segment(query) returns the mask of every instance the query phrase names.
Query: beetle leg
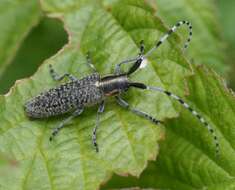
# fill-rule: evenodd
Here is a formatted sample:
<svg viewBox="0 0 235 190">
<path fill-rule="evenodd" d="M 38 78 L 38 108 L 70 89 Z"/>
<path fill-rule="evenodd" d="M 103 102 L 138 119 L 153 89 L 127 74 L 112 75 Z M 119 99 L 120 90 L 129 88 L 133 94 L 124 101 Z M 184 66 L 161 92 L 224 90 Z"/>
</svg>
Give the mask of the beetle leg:
<svg viewBox="0 0 235 190">
<path fill-rule="evenodd" d="M 97 136 L 96 138 L 97 132 L 97 128 L 98 130 L 99 124 L 100 114 L 104 112 L 104 102 L 103 100 L 99 107 L 97 113 L 96 120 L 96 124 L 94 129 L 93 130 L 92 137 L 92 141 L 94 146 L 96 150 L 96 152 L 99 152 L 97 141 Z"/>
<path fill-rule="evenodd" d="M 54 80 L 59 81 L 63 80 L 66 76 L 67 77 L 72 81 L 74 81 L 78 80 L 76 77 L 68 73 L 66 73 L 60 76 L 56 73 L 51 64 L 49 66 L 49 70 L 50 74 Z"/>
<path fill-rule="evenodd" d="M 79 115 L 83 112 L 83 108 L 81 109 L 82 108 L 78 109 L 70 116 L 60 123 L 58 127 L 54 128 L 49 140 L 52 141 L 53 139 L 64 126 L 68 123 L 75 117 Z"/>
</svg>

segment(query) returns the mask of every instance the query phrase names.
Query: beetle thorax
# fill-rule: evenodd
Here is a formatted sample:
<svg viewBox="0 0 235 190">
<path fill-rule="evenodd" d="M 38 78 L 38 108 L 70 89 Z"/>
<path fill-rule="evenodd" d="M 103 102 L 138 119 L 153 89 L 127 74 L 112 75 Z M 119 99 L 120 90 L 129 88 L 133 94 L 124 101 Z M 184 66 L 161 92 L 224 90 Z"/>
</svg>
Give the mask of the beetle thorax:
<svg viewBox="0 0 235 190">
<path fill-rule="evenodd" d="M 104 77 L 103 77 L 99 83 L 100 84 L 97 84 L 103 91 L 106 97 L 107 96 L 114 96 L 121 93 L 122 92 L 127 91 L 129 87 L 129 83 L 128 78 L 126 75 L 112 75 Z"/>
</svg>

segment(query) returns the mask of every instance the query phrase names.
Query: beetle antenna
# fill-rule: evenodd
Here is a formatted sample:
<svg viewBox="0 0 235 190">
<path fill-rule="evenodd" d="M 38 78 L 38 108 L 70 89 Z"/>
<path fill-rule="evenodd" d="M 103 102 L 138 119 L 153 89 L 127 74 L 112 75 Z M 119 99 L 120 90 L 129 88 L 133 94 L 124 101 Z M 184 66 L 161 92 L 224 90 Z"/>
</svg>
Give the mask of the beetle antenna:
<svg viewBox="0 0 235 190">
<path fill-rule="evenodd" d="M 191 112 L 193 116 L 197 118 L 207 129 L 212 136 L 214 141 L 216 152 L 216 156 L 219 156 L 220 148 L 219 141 L 218 143 L 218 138 L 215 132 L 215 131 L 203 117 L 187 103 L 181 98 L 174 94 L 162 88 L 158 87 L 146 86 L 145 84 L 141 83 L 130 83 L 130 86 L 138 88 L 143 89 L 149 90 L 156 91 L 163 93 L 172 98 L 176 100 L 185 108 Z"/>
<path fill-rule="evenodd" d="M 187 25 L 189 30 L 189 35 L 184 45 L 184 50 L 187 49 L 188 46 L 191 41 L 192 37 L 192 24 L 188 21 L 182 20 L 184 21 L 180 21 L 171 28 L 165 35 L 160 38 L 160 39 L 153 48 L 148 51 L 144 56 L 145 58 L 152 54 L 152 52 L 158 48 L 167 38 L 179 28 L 183 25 Z"/>
</svg>

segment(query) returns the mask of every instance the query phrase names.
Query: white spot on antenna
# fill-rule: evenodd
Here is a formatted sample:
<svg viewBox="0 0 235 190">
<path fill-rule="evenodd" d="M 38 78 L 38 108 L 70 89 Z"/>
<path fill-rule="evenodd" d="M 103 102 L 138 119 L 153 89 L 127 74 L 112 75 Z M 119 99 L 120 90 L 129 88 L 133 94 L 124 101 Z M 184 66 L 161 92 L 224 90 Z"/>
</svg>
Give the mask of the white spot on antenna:
<svg viewBox="0 0 235 190">
<path fill-rule="evenodd" d="M 200 118 L 200 121 L 203 123 L 206 121 L 202 118 Z"/>
<path fill-rule="evenodd" d="M 174 33 L 177 28 L 176 26 L 175 26 L 174 27 L 173 25 L 172 30 Z"/>
<path fill-rule="evenodd" d="M 148 60 L 145 58 L 144 58 L 139 68 L 141 69 L 146 67 L 148 63 Z"/>
<path fill-rule="evenodd" d="M 182 104 L 185 106 L 183 107 L 189 108 L 189 105 L 186 103 Z"/>
<path fill-rule="evenodd" d="M 192 113 L 194 115 L 198 115 L 198 113 L 197 112 L 193 110 Z"/>
<path fill-rule="evenodd" d="M 180 98 L 177 96 L 173 94 L 169 95 L 175 99 L 179 100 Z"/>
<path fill-rule="evenodd" d="M 163 42 L 167 39 L 169 35 L 167 34 L 163 36 L 160 40 L 162 42 Z"/>
</svg>

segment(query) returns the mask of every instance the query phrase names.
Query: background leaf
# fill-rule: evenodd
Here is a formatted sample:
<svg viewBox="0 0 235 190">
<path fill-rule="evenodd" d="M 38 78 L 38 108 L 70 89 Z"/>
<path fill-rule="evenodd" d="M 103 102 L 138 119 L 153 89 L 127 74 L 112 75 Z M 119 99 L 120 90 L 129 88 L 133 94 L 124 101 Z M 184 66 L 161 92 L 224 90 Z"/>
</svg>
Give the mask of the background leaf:
<svg viewBox="0 0 235 190">
<path fill-rule="evenodd" d="M 129 188 L 115 189 L 110 189 L 113 190 L 161 190 L 159 189 L 151 189 L 153 188 L 149 189 L 151 188 L 145 189 L 144 189 L 137 187 L 131 187 L 133 188 Z"/>
<path fill-rule="evenodd" d="M 17 50 L 22 41 L 28 33 L 32 27 L 36 25 L 38 22 L 41 14 L 40 11 L 38 2 L 35 0 L 23 0 L 25 1 L 19 0 L 12 1 L 6 0 L 1 0 L 0 7 L 0 23 L 1 27 L 0 38 L 0 50 L 1 54 L 0 59 L 0 77 L 6 67 L 11 61 L 14 57 Z"/>
<path fill-rule="evenodd" d="M 196 1 L 190 0 L 187 1 L 183 0 L 177 0 L 173 1 L 169 0 L 155 0 L 153 1 L 156 5 L 156 14 L 160 16 L 163 20 L 165 22 L 170 26 L 180 20 L 188 20 L 192 23 L 193 27 L 193 37 L 192 42 L 188 51 L 193 64 L 204 64 L 212 68 L 220 74 L 226 77 L 226 73 L 228 70 L 228 65 L 224 65 L 225 55 L 224 57 L 225 46 L 222 40 L 221 32 L 222 28 L 220 24 L 219 19 L 217 8 L 214 0 L 200 0 Z M 184 38 L 185 34 L 186 33 L 180 32 L 181 36 Z"/>
<path fill-rule="evenodd" d="M 99 131 L 98 140 L 101 152 L 96 154 L 91 143 L 91 135 L 94 125 L 96 108 L 87 110 L 82 116 L 78 118 L 68 127 L 63 130 L 53 143 L 49 143 L 48 139 L 52 128 L 59 124 L 63 118 L 35 121 L 30 121 L 24 114 L 23 105 L 28 99 L 36 95 L 43 90 L 48 89 L 56 85 L 49 75 L 48 68 L 50 62 L 59 73 L 69 72 L 76 75 L 78 69 L 80 77 L 87 75 L 89 71 L 85 62 L 85 53 L 90 49 L 96 67 L 102 74 L 110 73 L 116 63 L 130 56 L 135 56 L 138 52 L 138 45 L 140 40 L 145 37 L 147 48 L 151 47 L 160 34 L 165 33 L 166 29 L 158 18 L 153 16 L 151 8 L 142 1 L 130 1 L 114 6 L 111 11 L 99 4 L 70 1 L 63 3 L 56 1 L 42 1 L 43 8 L 51 16 L 62 17 L 69 35 L 69 43 L 56 55 L 46 61 L 32 78 L 18 82 L 7 95 L 0 98 L 0 118 L 2 122 L 0 130 L 0 150 L 5 153 L 10 151 L 10 155 L 19 162 L 19 171 L 16 178 L 12 178 L 12 186 L 5 178 L 0 179 L 0 184 L 8 189 L 96 189 L 101 183 L 108 179 L 113 172 L 124 175 L 129 174 L 138 176 L 146 166 L 148 160 L 156 158 L 157 150 L 157 141 L 162 137 L 163 133 L 159 127 L 122 109 L 110 102 L 106 108 L 106 113 L 102 116 L 101 127 Z M 182 81 L 183 77 L 189 74 L 189 67 L 185 59 L 181 56 L 181 52 L 174 42 L 166 43 L 161 53 L 165 59 L 165 64 L 174 66 L 176 72 L 172 76 L 159 68 L 158 72 L 150 65 L 143 71 L 149 75 L 138 72 L 135 77 L 151 84 L 169 86 L 171 80 Z M 176 116 L 176 111 L 168 98 L 148 93 L 144 94 L 131 92 L 126 97 L 135 106 L 151 112 L 155 116 L 161 119 Z M 156 54 L 156 60 L 160 61 L 163 58 Z M 175 90 L 179 89 L 184 84 L 174 87 Z M 149 34 L 153 35 L 155 39 L 151 39 Z M 159 102 L 157 107 L 152 105 Z M 124 19 L 128 13 L 128 20 Z M 151 80 L 156 77 L 156 81 Z"/>
<path fill-rule="evenodd" d="M 235 66 L 234 62 L 235 58 L 235 27 L 233 26 L 235 15 L 235 13 L 233 7 L 235 6 L 235 2 L 233 1 L 228 0 L 220 1 L 217 0 L 218 8 L 219 8 L 220 18 L 221 31 L 226 41 L 226 64 L 230 65 L 230 70 L 228 71 L 227 80 L 228 83 L 231 88 L 235 89 L 235 78 L 234 74 L 233 74 L 235 70 Z"/>
<path fill-rule="evenodd" d="M 63 28 L 62 22 L 57 19 L 42 18 L 37 26 L 33 28 L 25 39 L 23 44 L 20 47 L 15 57 L 9 65 L 5 68 L 3 73 L 0 76 L 0 93 L 2 94 L 6 93 L 16 80 L 22 78 L 31 76 L 37 69 L 44 60 L 55 54 L 58 50 L 62 48 L 65 43 L 67 43 L 67 35 Z"/>
</svg>

